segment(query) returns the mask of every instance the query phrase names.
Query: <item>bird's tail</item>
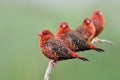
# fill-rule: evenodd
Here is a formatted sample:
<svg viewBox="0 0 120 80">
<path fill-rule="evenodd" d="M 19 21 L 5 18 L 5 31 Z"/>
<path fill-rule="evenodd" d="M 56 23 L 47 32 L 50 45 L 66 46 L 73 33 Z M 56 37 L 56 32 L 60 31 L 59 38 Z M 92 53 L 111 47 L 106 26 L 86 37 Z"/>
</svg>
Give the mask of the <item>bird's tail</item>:
<svg viewBox="0 0 120 80">
<path fill-rule="evenodd" d="M 84 61 L 90 61 L 88 59 L 82 56 L 77 54 L 78 53 L 72 52 L 70 52 L 71 56 L 75 58 L 78 58 Z"/>
<path fill-rule="evenodd" d="M 98 48 L 95 46 L 91 44 L 89 44 L 89 47 L 92 49 L 97 51 L 98 52 L 105 52 L 103 49 L 99 48 Z"/>
<path fill-rule="evenodd" d="M 93 49 L 99 52 L 105 52 L 103 49 L 99 48 L 95 48 Z"/>
</svg>

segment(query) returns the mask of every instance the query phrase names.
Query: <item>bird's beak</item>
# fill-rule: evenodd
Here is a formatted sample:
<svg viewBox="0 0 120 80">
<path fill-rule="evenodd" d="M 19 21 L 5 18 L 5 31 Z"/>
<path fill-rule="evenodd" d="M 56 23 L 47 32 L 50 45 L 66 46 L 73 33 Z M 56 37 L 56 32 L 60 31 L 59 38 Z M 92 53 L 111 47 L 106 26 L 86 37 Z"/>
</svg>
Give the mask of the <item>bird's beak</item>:
<svg viewBox="0 0 120 80">
<path fill-rule="evenodd" d="M 38 32 L 38 36 L 42 36 L 43 35 L 41 31 L 39 34 Z"/>
<path fill-rule="evenodd" d="M 65 24 L 63 24 L 62 27 L 65 28 L 68 26 Z"/>
<path fill-rule="evenodd" d="M 89 20 L 86 21 L 89 25 L 90 21 Z"/>
<path fill-rule="evenodd" d="M 103 14 L 104 13 L 100 12 L 99 15 L 102 16 Z"/>
</svg>

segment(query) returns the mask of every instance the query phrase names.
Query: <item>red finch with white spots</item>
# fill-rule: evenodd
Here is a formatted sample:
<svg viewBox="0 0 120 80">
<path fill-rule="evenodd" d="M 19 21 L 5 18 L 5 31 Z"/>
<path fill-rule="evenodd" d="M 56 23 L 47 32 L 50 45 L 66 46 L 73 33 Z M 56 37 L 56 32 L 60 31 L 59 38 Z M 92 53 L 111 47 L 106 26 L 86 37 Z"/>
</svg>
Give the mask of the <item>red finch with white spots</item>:
<svg viewBox="0 0 120 80">
<path fill-rule="evenodd" d="M 91 17 L 90 17 L 94 25 L 95 29 L 95 33 L 94 38 L 91 43 L 99 42 L 104 43 L 111 44 L 113 46 L 115 45 L 112 43 L 113 42 L 108 40 L 102 39 L 97 38 L 98 34 L 99 36 L 100 34 L 103 30 L 105 26 L 105 19 L 101 10 L 98 9 L 96 10 L 92 13 Z"/>
<path fill-rule="evenodd" d="M 94 37 L 96 37 L 103 31 L 105 23 L 105 21 L 102 11 L 98 9 L 99 10 L 95 10 L 92 15 L 91 18 L 92 21 L 94 25 L 95 29 L 95 33 Z"/>
<path fill-rule="evenodd" d="M 95 28 L 93 24 L 93 23 L 90 18 L 85 18 L 81 26 L 80 26 L 75 30 L 80 37 L 82 36 L 88 43 L 91 43 L 92 39 L 93 40 L 95 33 Z"/>
<path fill-rule="evenodd" d="M 70 59 L 76 58 L 80 59 L 84 61 L 88 61 L 89 60 L 85 58 L 80 55 L 77 54 L 68 48 L 62 41 L 55 38 L 53 33 L 48 30 L 44 30 L 42 31 L 38 34 L 40 37 L 40 46 L 41 50 L 45 56 L 52 60 L 56 61 Z"/>
<path fill-rule="evenodd" d="M 79 51 L 92 50 L 92 49 L 98 51 L 99 52 L 103 52 L 104 50 L 100 48 L 98 48 L 95 46 L 87 42 L 84 36 L 78 36 L 77 32 L 73 30 L 72 31 L 66 22 L 62 22 L 61 24 L 60 22 L 60 25 L 56 34 L 56 37 L 64 42 L 68 48 L 69 47 L 72 51 L 78 52 Z M 84 30 L 83 33 L 85 34 Z M 88 21 L 88 19 L 84 19 L 87 20 Z M 90 22 L 91 21 L 88 22 L 89 24 Z M 82 35 L 81 33 L 80 35 Z"/>
</svg>

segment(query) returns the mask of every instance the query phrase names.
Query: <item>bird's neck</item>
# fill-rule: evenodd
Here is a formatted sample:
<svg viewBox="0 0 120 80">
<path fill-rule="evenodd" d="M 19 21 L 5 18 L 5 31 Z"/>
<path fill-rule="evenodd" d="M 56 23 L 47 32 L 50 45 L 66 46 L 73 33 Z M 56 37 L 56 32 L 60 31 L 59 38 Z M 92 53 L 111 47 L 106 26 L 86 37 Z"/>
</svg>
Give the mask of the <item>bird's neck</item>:
<svg viewBox="0 0 120 80">
<path fill-rule="evenodd" d="M 94 30 L 94 26 L 92 22 L 90 25 L 89 23 L 89 28 L 93 28 Z"/>
<path fill-rule="evenodd" d="M 58 31 L 56 35 L 56 36 L 66 33 L 70 31 L 70 28 L 64 29 L 60 29 L 62 28 L 58 29 Z"/>
<path fill-rule="evenodd" d="M 43 43 L 48 40 L 54 38 L 53 36 L 48 36 L 40 38 L 40 43 Z"/>
</svg>

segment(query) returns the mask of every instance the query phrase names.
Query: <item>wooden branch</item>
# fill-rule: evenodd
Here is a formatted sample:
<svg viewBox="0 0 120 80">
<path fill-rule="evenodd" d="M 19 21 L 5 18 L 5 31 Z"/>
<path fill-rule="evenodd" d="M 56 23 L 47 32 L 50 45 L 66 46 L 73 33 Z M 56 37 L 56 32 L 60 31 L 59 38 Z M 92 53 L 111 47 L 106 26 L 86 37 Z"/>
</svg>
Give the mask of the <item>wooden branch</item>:
<svg viewBox="0 0 120 80">
<path fill-rule="evenodd" d="M 51 60 L 49 63 L 45 73 L 44 80 L 49 80 L 49 79 L 52 69 L 56 64 L 57 63 L 53 61 L 55 60 Z"/>
<path fill-rule="evenodd" d="M 113 46 L 115 45 L 111 42 L 113 41 L 109 41 L 104 39 L 100 39 L 96 37 L 96 38 L 93 39 L 91 43 L 97 43 L 98 42 L 110 44 L 112 46 Z"/>
</svg>

